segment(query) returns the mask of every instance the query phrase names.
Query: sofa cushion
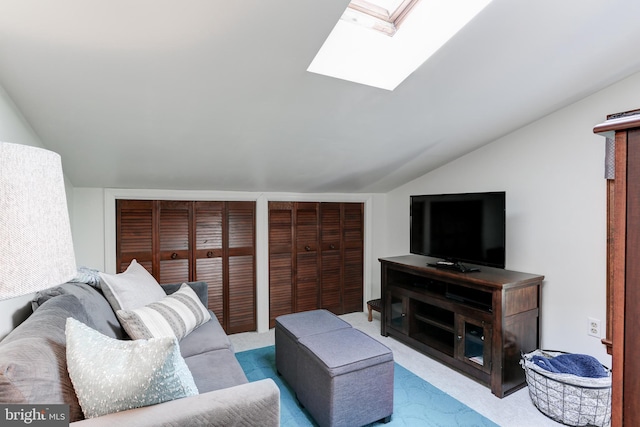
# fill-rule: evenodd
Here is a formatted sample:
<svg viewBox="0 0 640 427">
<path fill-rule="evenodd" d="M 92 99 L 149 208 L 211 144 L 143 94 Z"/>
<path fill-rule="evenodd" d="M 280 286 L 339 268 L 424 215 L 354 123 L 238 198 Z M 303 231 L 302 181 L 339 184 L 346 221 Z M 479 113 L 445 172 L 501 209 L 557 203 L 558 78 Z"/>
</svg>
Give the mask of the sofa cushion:
<svg viewBox="0 0 640 427">
<path fill-rule="evenodd" d="M 203 353 L 220 349 L 228 349 L 233 351 L 232 343 L 221 326 L 216 316 L 210 311 L 211 319 L 207 322 L 193 331 L 187 336 L 180 341 L 181 354 L 185 358 Z"/>
<path fill-rule="evenodd" d="M 178 291 L 166 296 L 160 300 L 139 308 L 130 310 L 118 310 L 116 314 L 122 325 L 132 339 L 145 339 L 163 337 L 176 337 L 179 341 L 211 318 L 209 311 L 203 306 L 195 292 L 185 282 Z"/>
<path fill-rule="evenodd" d="M 68 316 L 89 324 L 90 318 L 77 295 L 65 294 L 46 301 L 24 322 L 15 329 L 0 342 L 0 402 L 20 404 L 68 404 L 70 408 L 70 421 L 83 420 L 83 415 L 67 371 L 66 356 L 65 323 Z"/>
<path fill-rule="evenodd" d="M 100 273 L 101 281 L 101 288 L 104 295 L 111 305 L 114 311 L 121 310 L 129 310 L 144 306 L 161 299 L 166 295 L 164 291 L 153 276 L 142 266 L 134 259 L 123 273 L 115 274 Z"/>
<path fill-rule="evenodd" d="M 221 349 L 219 350 L 211 351 L 185 358 L 185 361 L 191 372 L 200 393 L 204 393 L 225 388 L 247 383 L 248 381 L 244 372 L 233 352 L 228 349 Z"/>
<path fill-rule="evenodd" d="M 90 328 L 86 325 L 72 318 L 66 320 L 66 331 L 67 347 L 66 351 L 68 371 L 84 414 L 87 419 L 119 411 L 151 405 L 198 394 L 193 377 L 179 351 L 178 343 L 175 337 L 152 338 L 148 340 L 122 341 L 110 338 Z"/>
<path fill-rule="evenodd" d="M 32 302 L 32 307 L 34 311 L 45 302 L 57 296 L 64 295 L 73 295 L 77 297 L 79 301 L 79 305 L 87 312 L 92 314 L 85 323 L 92 328 L 97 330 L 103 334 L 116 339 L 122 339 L 126 337 L 126 333 L 119 322 L 112 308 L 99 289 L 84 283 L 67 283 L 62 285 L 42 291 L 37 292 Z"/>
</svg>

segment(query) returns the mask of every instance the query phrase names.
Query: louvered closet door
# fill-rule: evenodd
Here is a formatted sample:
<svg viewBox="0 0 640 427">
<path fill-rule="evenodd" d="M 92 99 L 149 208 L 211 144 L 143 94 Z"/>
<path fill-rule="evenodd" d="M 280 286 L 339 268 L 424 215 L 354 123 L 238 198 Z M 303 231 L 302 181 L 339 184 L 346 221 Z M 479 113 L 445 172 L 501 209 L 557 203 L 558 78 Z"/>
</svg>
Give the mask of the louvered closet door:
<svg viewBox="0 0 640 427">
<path fill-rule="evenodd" d="M 256 330 L 256 305 L 255 270 L 255 202 L 227 202 L 227 226 L 225 227 L 228 231 L 228 310 L 229 314 L 227 328 L 228 333 L 232 333 Z"/>
<path fill-rule="evenodd" d="M 295 304 L 294 311 L 298 312 L 318 309 L 319 290 L 318 245 L 318 203 L 296 203 L 295 218 L 296 242 L 296 267 L 295 295 L 294 293 Z"/>
<path fill-rule="evenodd" d="M 116 238 L 118 271 L 123 271 L 134 257 L 161 283 L 177 283 L 197 280 L 207 282 L 209 289 L 209 308 L 213 310 L 227 333 L 251 331 L 256 330 L 255 251 L 255 202 L 179 201 L 152 201 L 118 200 L 116 204 L 117 211 Z"/>
<path fill-rule="evenodd" d="M 321 255 L 321 266 L 320 264 L 321 276 L 320 294 L 321 296 L 320 307 L 328 310 L 336 314 L 343 314 L 342 301 L 342 238 L 341 234 L 342 210 L 340 203 L 320 203 L 320 210 Z"/>
<path fill-rule="evenodd" d="M 153 274 L 153 257 L 154 253 L 153 238 L 153 201 L 123 200 L 116 200 L 116 254 L 117 272 L 123 272 L 127 268 L 132 260 L 136 259 L 138 263 L 145 267 L 149 272 Z"/>
<path fill-rule="evenodd" d="M 223 226 L 224 206 L 223 202 L 200 202 L 195 202 L 195 246 L 196 280 L 206 282 L 208 286 L 208 308 L 214 312 L 222 325 L 224 325 L 224 289 L 223 266 Z"/>
<path fill-rule="evenodd" d="M 191 227 L 192 203 L 179 201 L 160 201 L 158 215 L 159 257 L 159 269 L 158 282 L 163 283 L 178 283 L 192 280 L 190 273 L 190 255 Z"/>
<path fill-rule="evenodd" d="M 294 255 L 293 226 L 294 217 L 293 202 L 269 202 L 269 285 L 270 327 L 275 327 L 275 318 L 281 315 L 292 313 L 294 309 L 293 304 Z"/>
<path fill-rule="evenodd" d="M 363 263 L 364 233 L 364 205 L 361 203 L 344 203 L 343 237 L 343 307 L 344 313 L 362 311 L 364 307 L 363 300 Z"/>
<path fill-rule="evenodd" d="M 319 203 L 269 202 L 269 258 L 270 300 L 270 325 L 273 326 L 277 316 L 294 312 L 325 308 L 337 314 L 341 314 L 363 310 L 363 219 L 364 205 L 360 203 Z"/>
</svg>

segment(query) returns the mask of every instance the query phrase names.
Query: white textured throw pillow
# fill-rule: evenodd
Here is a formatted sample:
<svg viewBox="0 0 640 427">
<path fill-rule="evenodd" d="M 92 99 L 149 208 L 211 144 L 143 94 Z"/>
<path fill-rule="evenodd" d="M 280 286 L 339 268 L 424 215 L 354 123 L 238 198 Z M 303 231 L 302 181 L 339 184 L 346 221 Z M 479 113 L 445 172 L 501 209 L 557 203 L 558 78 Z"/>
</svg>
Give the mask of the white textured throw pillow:
<svg viewBox="0 0 640 427">
<path fill-rule="evenodd" d="M 66 346 L 67 368 L 85 418 L 91 418 L 119 411 L 151 405 L 198 394 L 192 375 L 180 353 L 176 338 L 156 338 L 148 340 L 122 341 L 105 336 L 73 318 L 67 318 L 66 327 Z"/>
<path fill-rule="evenodd" d="M 210 320 L 210 314 L 191 287 L 184 282 L 178 291 L 146 306 L 131 310 L 119 310 L 115 313 L 131 339 L 148 339 L 154 337 L 176 337 L 179 341 L 186 336 L 196 328 Z"/>
<path fill-rule="evenodd" d="M 114 311 L 121 310 L 128 310 L 138 308 L 159 300 L 166 296 L 165 292 L 152 275 L 134 259 L 123 273 L 113 275 L 100 272 L 101 284 L 101 288 L 104 295 L 111 305 Z"/>
</svg>

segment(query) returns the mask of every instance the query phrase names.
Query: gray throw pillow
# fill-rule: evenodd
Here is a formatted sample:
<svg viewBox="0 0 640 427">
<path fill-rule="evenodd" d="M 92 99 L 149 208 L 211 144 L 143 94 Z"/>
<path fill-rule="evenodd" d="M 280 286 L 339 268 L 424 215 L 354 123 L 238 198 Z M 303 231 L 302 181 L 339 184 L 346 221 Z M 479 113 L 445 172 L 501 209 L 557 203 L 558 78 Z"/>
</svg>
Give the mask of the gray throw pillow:
<svg viewBox="0 0 640 427">
<path fill-rule="evenodd" d="M 66 283 L 62 285 L 37 292 L 32 301 L 32 307 L 34 312 L 45 302 L 63 295 L 73 295 L 78 298 L 79 303 L 76 307 L 92 314 L 85 324 L 110 337 L 118 339 L 123 339 L 127 336 L 110 304 L 105 298 L 99 288 L 96 288 L 84 283 Z M 64 336 L 64 320 L 69 316 L 64 316 L 62 324 L 62 332 Z"/>
<path fill-rule="evenodd" d="M 166 294 L 153 276 L 142 266 L 134 259 L 123 273 L 115 274 L 100 273 L 101 281 L 101 288 L 104 295 L 111 305 L 114 311 L 121 310 L 129 310 L 141 307 L 164 298 Z"/>
</svg>

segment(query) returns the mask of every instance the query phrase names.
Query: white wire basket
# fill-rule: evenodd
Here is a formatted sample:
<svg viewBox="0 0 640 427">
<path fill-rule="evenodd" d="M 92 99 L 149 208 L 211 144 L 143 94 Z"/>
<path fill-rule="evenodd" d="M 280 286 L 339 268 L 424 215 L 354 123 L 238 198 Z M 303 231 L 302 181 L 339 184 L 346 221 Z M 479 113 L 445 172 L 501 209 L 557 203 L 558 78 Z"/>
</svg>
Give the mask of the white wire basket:
<svg viewBox="0 0 640 427">
<path fill-rule="evenodd" d="M 551 358 L 566 353 L 558 351 L 544 350 L 536 350 L 522 356 L 521 364 L 525 372 L 526 380 L 530 397 L 534 404 L 543 414 L 556 421 L 569 426 L 587 426 L 610 427 L 611 421 L 611 370 L 605 367 L 609 374 L 608 377 L 598 378 L 589 378 L 568 374 L 559 374 L 550 372 L 536 365 L 532 360 L 535 355 Z"/>
</svg>

